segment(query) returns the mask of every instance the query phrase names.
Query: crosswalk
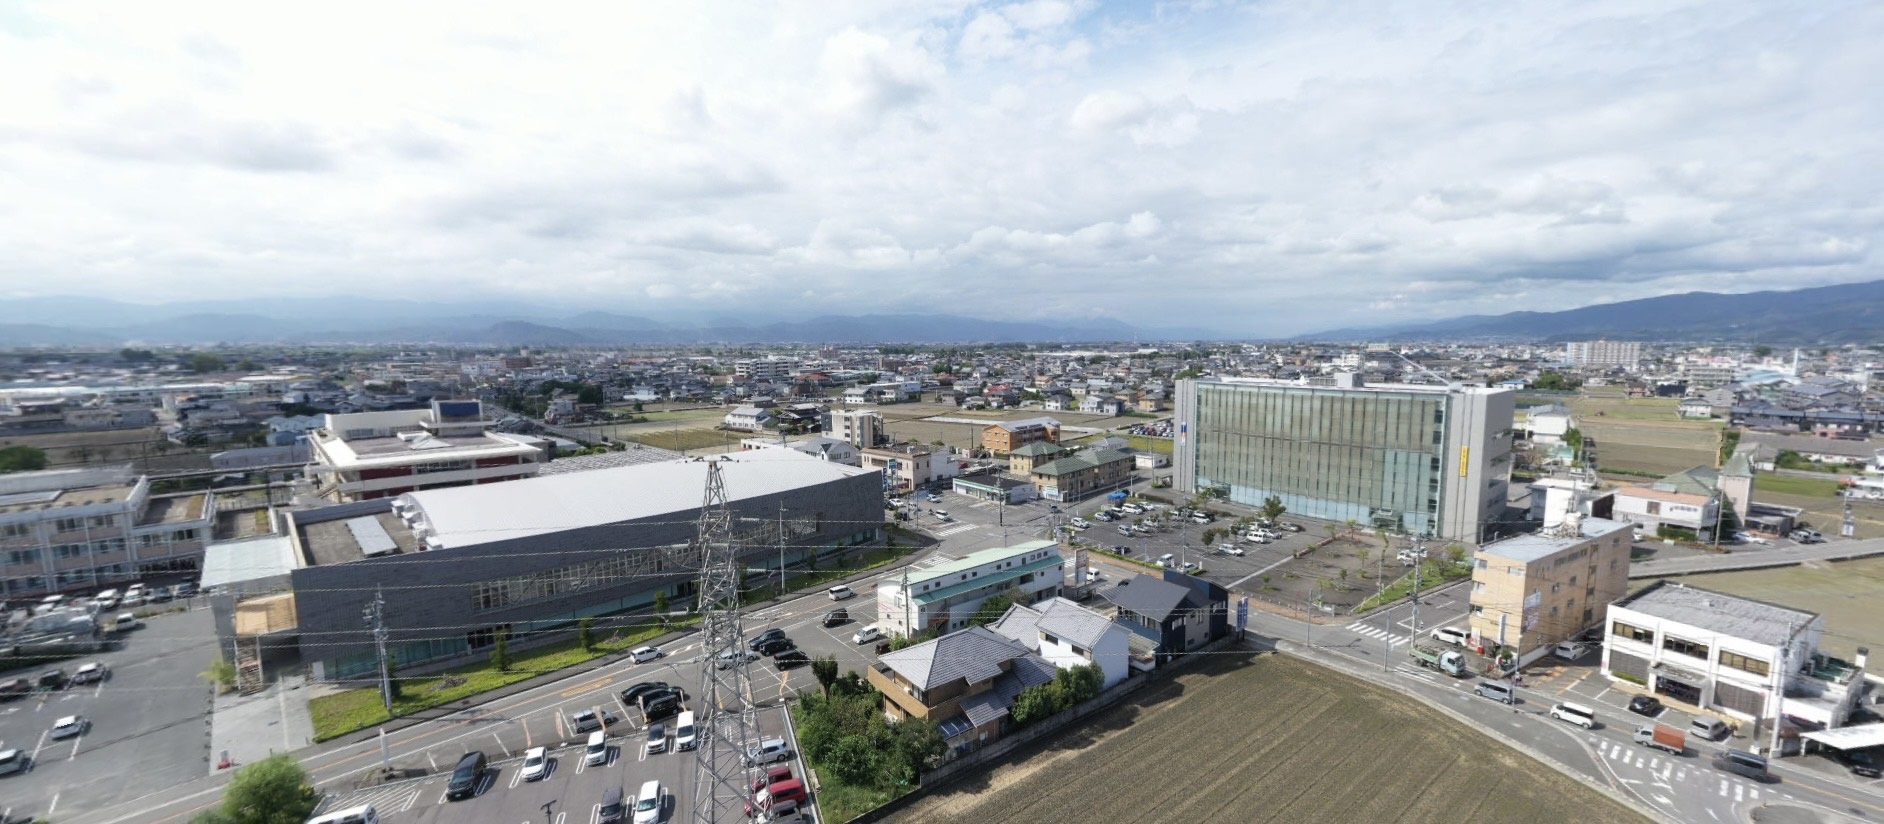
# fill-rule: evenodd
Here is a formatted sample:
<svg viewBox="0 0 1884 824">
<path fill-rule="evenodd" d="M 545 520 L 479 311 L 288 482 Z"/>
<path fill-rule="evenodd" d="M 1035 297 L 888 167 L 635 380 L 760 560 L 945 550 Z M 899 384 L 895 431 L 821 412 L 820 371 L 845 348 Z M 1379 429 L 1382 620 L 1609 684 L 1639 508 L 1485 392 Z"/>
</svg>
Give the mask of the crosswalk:
<svg viewBox="0 0 1884 824">
<path fill-rule="evenodd" d="M 404 812 L 412 808 L 421 794 L 422 784 L 431 782 L 407 782 L 353 793 L 345 796 L 331 795 L 318 809 L 324 811 L 342 810 L 370 804 L 381 814 Z"/>
<path fill-rule="evenodd" d="M 1706 768 L 1705 755 L 1695 760 L 1675 758 L 1660 751 L 1628 743 L 1591 738 L 1592 742 L 1603 757 L 1619 766 L 1633 768 L 1647 773 L 1651 783 L 1666 787 L 1679 783 L 1688 784 L 1692 775 L 1692 782 L 1711 789 L 1719 796 L 1736 802 L 1758 801 L 1761 797 L 1762 788 Z"/>
<path fill-rule="evenodd" d="M 955 559 L 950 556 L 939 553 L 935 553 L 913 564 L 913 566 L 924 568 L 933 568 L 947 563 Z"/>
<path fill-rule="evenodd" d="M 979 525 L 966 523 L 957 523 L 952 525 L 931 530 L 932 534 L 938 537 L 944 537 L 975 529 Z"/>
<path fill-rule="evenodd" d="M 1405 635 L 1392 633 L 1367 624 L 1363 621 L 1348 624 L 1346 629 L 1359 634 L 1381 640 L 1386 640 L 1390 647 L 1406 643 L 1410 638 Z"/>
</svg>

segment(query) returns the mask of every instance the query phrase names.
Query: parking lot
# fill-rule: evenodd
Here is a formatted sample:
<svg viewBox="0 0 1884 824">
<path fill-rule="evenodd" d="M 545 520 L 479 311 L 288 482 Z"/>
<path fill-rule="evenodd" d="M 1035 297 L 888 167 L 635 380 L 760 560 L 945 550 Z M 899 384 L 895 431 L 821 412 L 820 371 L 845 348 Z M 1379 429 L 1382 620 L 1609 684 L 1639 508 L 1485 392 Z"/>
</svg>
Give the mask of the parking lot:
<svg viewBox="0 0 1884 824">
<path fill-rule="evenodd" d="M 215 658 L 215 637 L 208 609 L 153 616 L 140 629 L 127 633 L 121 647 L 98 655 L 13 673 L 5 677 L 31 677 L 55 666 L 69 674 L 88 661 L 106 665 L 110 675 L 100 681 L 32 695 L 0 704 L 0 750 L 17 748 L 28 756 L 27 771 L 0 778 L 0 821 L 28 815 L 53 818 L 127 802 L 145 794 L 204 776 L 209 770 L 209 688 L 201 675 Z M 76 715 L 88 722 L 79 736 L 55 740 L 49 732 L 59 718 Z"/>
<path fill-rule="evenodd" d="M 478 736 L 469 737 L 459 749 L 483 748 L 491 764 L 471 797 L 455 801 L 445 798 L 453 763 L 440 764 L 441 769 L 425 778 L 352 791 L 330 793 L 321 810 L 332 811 L 370 803 L 388 822 L 471 822 L 475 824 L 505 824 L 541 821 L 551 824 L 593 824 L 598 821 L 603 794 L 611 788 L 620 788 L 631 803 L 646 781 L 659 781 L 663 794 L 660 821 L 686 821 L 693 817 L 695 752 L 677 752 L 673 745 L 673 719 L 667 719 L 664 752 L 647 752 L 647 727 L 629 716 L 609 728 L 607 762 L 591 766 L 585 762 L 583 735 L 572 734 L 535 743 L 549 749 L 550 762 L 545 778 L 526 782 L 520 768 L 525 752 L 505 748 L 503 740 L 480 741 Z M 786 725 L 781 710 L 771 708 L 756 715 L 762 737 L 784 737 Z M 729 803 L 719 816 L 730 821 L 745 817 L 739 803 Z M 794 759 L 794 773 L 803 769 Z"/>
</svg>

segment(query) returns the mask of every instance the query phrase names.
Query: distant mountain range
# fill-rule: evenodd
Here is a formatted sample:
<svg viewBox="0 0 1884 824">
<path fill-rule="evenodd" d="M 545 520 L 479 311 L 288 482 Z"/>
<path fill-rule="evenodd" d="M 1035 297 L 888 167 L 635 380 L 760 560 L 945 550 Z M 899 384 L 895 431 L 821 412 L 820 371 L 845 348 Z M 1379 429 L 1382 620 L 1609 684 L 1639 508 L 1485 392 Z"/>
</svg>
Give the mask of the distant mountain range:
<svg viewBox="0 0 1884 824">
<path fill-rule="evenodd" d="M 493 303 L 457 303 L 339 298 L 200 301 L 152 305 L 70 297 L 0 300 L 0 318 L 31 319 L 30 323 L 0 323 L 0 347 L 195 344 L 446 344 L 496 346 L 542 346 L 819 343 L 1089 342 L 1218 337 L 1205 330 L 1141 330 L 1111 318 L 1017 322 L 932 314 L 830 315 L 762 324 L 718 317 L 694 322 L 666 321 L 594 310 L 570 315 L 549 308 Z"/>
<path fill-rule="evenodd" d="M 1493 316 L 1466 316 L 1443 321 L 1385 327 L 1340 329 L 1299 337 L 1304 340 L 1446 340 L 1497 339 L 1551 342 L 1589 339 L 1746 342 L 1777 344 L 1824 344 L 1869 343 L 1884 339 L 1884 280 L 1795 290 L 1729 294 L 1697 292 L 1597 305 L 1556 312 L 1517 312 Z"/>
</svg>

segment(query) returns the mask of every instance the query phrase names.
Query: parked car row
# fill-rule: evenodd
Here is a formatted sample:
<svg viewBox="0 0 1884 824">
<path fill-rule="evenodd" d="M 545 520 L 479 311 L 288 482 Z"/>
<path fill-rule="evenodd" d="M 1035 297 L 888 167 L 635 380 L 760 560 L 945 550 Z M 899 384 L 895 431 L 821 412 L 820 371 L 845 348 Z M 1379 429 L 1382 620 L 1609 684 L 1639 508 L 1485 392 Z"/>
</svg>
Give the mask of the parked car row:
<svg viewBox="0 0 1884 824">
<path fill-rule="evenodd" d="M 638 793 L 630 799 L 618 785 L 605 790 L 596 809 L 598 824 L 616 824 L 627 820 L 631 809 L 633 824 L 654 824 L 660 820 L 668 794 L 657 779 L 642 783 Z M 483 752 L 474 750 L 463 755 L 454 767 L 447 784 L 445 795 L 446 801 L 458 801 L 478 797 L 492 785 L 492 773 L 488 758 Z M 541 780 L 553 772 L 554 766 L 545 747 L 536 747 L 527 751 L 519 768 L 521 778 L 526 781 Z M 311 820 L 307 824 L 338 824 L 342 822 L 377 822 L 379 817 L 370 804 L 359 808 L 321 816 Z"/>
</svg>

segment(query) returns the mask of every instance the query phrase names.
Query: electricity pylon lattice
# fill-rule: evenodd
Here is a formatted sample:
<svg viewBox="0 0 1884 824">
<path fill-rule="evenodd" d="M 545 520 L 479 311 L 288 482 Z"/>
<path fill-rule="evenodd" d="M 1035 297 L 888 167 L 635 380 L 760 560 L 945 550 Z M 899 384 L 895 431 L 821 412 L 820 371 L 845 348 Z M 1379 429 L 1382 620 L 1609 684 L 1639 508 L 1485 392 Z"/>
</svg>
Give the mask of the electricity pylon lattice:
<svg viewBox="0 0 1884 824">
<path fill-rule="evenodd" d="M 750 798 L 750 772 L 745 762 L 745 747 L 756 740 L 756 713 L 752 704 L 739 601 L 742 568 L 737 548 L 732 539 L 732 522 L 719 460 L 709 460 L 705 496 L 696 530 L 701 566 L 699 589 L 702 626 L 701 688 L 698 696 L 704 719 L 696 722 L 702 732 L 696 751 L 693 821 L 706 824 L 745 819 L 742 804 Z"/>
</svg>

